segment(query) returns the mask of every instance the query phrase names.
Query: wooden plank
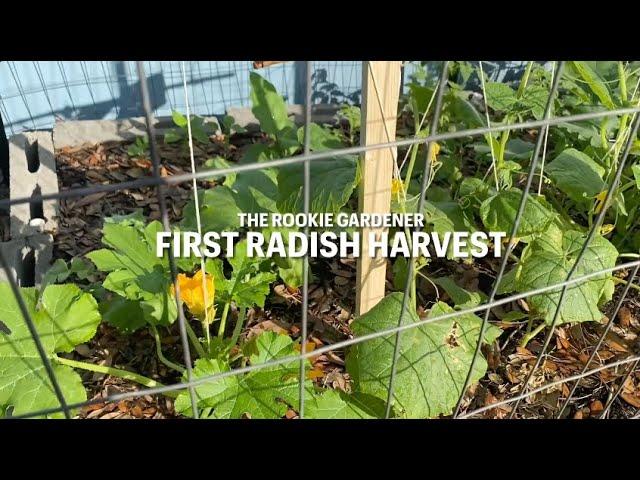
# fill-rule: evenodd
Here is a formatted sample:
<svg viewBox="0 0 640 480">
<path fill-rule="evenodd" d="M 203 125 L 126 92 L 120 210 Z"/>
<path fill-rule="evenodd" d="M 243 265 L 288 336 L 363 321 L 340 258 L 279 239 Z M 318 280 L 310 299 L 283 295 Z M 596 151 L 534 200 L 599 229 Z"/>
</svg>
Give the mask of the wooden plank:
<svg viewBox="0 0 640 480">
<path fill-rule="evenodd" d="M 253 68 L 255 69 L 259 69 L 268 67 L 274 65 L 288 62 L 286 61 L 253 61 Z"/>
<path fill-rule="evenodd" d="M 395 140 L 396 125 L 401 75 L 401 62 L 397 61 L 389 62 L 363 62 L 361 146 L 383 143 Z M 362 177 L 359 194 L 359 212 L 364 213 L 389 213 L 390 207 L 393 166 L 397 153 L 395 149 L 385 148 L 365 152 L 362 164 Z M 372 258 L 368 256 L 368 234 L 373 231 L 378 238 L 385 229 L 362 229 L 362 248 L 357 270 L 357 286 L 356 313 L 360 315 L 367 312 L 383 298 L 385 293 L 386 259 L 379 256 Z"/>
</svg>

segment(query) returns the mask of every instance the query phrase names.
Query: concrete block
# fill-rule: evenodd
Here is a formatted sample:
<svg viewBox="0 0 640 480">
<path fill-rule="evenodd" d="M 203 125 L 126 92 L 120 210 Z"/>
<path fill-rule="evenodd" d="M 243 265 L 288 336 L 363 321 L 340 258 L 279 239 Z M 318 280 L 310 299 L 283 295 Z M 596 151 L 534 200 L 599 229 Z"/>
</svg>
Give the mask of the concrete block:
<svg viewBox="0 0 640 480">
<path fill-rule="evenodd" d="M 259 123 L 249 107 L 237 108 L 234 107 L 227 110 L 227 115 L 234 117 L 236 123 L 250 131 L 257 131 L 259 128 Z M 338 105 L 322 104 L 312 105 L 311 121 L 320 124 L 332 124 L 336 123 L 335 116 L 340 107 Z M 286 106 L 289 118 L 293 120 L 296 125 L 300 126 L 304 124 L 304 105 L 294 104 L 291 104 Z"/>
<path fill-rule="evenodd" d="M 95 144 L 109 142 L 132 141 L 137 137 L 147 135 L 145 117 L 133 117 L 128 119 L 106 120 L 63 121 L 56 123 L 53 129 L 53 142 L 56 149 L 67 147 L 74 147 L 86 144 Z M 154 124 L 157 135 L 163 135 L 175 126 L 171 117 L 157 117 Z M 210 117 L 204 116 L 205 122 L 214 122 L 219 123 L 216 117 Z"/>
<path fill-rule="evenodd" d="M 19 285 L 25 287 L 39 285 L 42 280 L 44 275 L 51 265 L 53 254 L 53 235 L 40 233 L 23 237 L 13 239 L 7 242 L 0 243 L 0 249 L 10 265 L 11 273 L 18 282 Z M 8 280 L 5 271 L 0 268 L 0 282 Z"/>
<path fill-rule="evenodd" d="M 50 132 L 38 131 L 36 132 L 26 132 L 12 136 L 9 140 L 9 155 L 10 163 L 9 174 L 10 198 L 14 199 L 58 193 L 58 183 L 52 136 Z M 34 234 L 42 231 L 53 232 L 57 229 L 58 203 L 57 199 L 28 202 L 12 205 L 10 209 L 10 234 L 12 239 L 22 236 Z"/>
</svg>

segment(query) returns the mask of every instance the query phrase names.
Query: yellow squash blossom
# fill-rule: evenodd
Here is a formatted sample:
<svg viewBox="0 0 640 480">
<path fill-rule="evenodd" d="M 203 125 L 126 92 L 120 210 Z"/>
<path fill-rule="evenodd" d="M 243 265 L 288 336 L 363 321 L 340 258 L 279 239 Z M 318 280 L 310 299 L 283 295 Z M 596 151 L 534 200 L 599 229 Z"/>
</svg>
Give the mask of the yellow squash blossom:
<svg viewBox="0 0 640 480">
<path fill-rule="evenodd" d="M 210 321 L 215 317 L 214 302 L 214 296 L 215 292 L 214 279 L 212 275 L 206 273 L 206 304 L 205 301 L 205 293 L 203 289 L 203 273 L 200 269 L 192 278 L 184 274 L 178 274 L 177 280 L 179 285 L 181 298 L 184 304 L 186 304 L 192 314 L 201 320 L 205 320 L 205 316 L 208 312 L 208 321 Z M 173 284 L 171 287 L 171 293 L 175 296 L 175 290 Z"/>
</svg>

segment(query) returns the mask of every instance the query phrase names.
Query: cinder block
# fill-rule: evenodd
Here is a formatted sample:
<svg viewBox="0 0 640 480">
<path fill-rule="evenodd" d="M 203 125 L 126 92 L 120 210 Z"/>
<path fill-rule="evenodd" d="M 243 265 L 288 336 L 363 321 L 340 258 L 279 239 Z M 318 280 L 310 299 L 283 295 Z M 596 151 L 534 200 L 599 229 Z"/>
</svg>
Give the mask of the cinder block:
<svg viewBox="0 0 640 480">
<path fill-rule="evenodd" d="M 15 238 L 7 242 L 0 243 L 0 249 L 7 260 L 10 266 L 11 273 L 20 286 L 31 286 L 40 284 L 44 275 L 51 265 L 53 254 L 53 239 L 52 235 L 39 233 L 25 237 Z M 0 267 L 0 281 L 8 281 L 5 270 Z"/>
<path fill-rule="evenodd" d="M 227 115 L 232 116 L 237 124 L 251 131 L 257 131 L 259 128 L 259 123 L 249 107 L 238 108 L 232 107 L 227 110 Z M 329 104 L 318 104 L 312 106 L 311 121 L 320 124 L 332 124 L 336 123 L 335 116 L 340 106 Z M 287 111 L 289 118 L 293 120 L 295 124 L 299 126 L 304 124 L 304 105 L 295 104 L 291 104 L 287 106 Z"/>
<path fill-rule="evenodd" d="M 51 132 L 37 131 L 39 132 L 26 132 L 12 136 L 9 141 L 9 155 L 10 165 L 9 174 L 10 198 L 14 199 L 58 193 L 58 183 L 52 136 Z M 57 198 L 52 200 L 36 201 L 12 205 L 10 209 L 10 233 L 12 239 L 41 232 L 54 232 L 57 226 L 58 204 Z"/>
<path fill-rule="evenodd" d="M 106 120 L 86 120 L 57 122 L 53 129 L 53 141 L 56 148 L 75 147 L 87 144 L 93 144 L 113 142 L 130 141 L 147 134 L 145 117 L 133 117 L 128 119 Z M 171 117 L 157 117 L 154 124 L 157 136 L 162 136 L 169 130 L 176 127 Z M 213 122 L 219 123 L 216 117 L 210 117 L 204 116 L 205 122 Z"/>
</svg>

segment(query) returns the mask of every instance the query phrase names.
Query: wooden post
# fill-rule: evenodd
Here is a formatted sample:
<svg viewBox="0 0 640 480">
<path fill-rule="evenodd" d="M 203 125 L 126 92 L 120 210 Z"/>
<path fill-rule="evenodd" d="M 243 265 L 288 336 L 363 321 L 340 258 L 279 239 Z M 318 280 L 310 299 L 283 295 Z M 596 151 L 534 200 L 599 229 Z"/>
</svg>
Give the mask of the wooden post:
<svg viewBox="0 0 640 480">
<path fill-rule="evenodd" d="M 363 63 L 361 141 L 362 146 L 394 141 L 395 137 L 401 74 L 401 61 L 374 61 Z M 384 148 L 365 152 L 362 164 L 362 177 L 359 194 L 359 212 L 364 213 L 388 213 L 390 209 L 392 176 L 397 149 Z M 357 288 L 356 313 L 360 315 L 366 313 L 385 296 L 386 266 L 386 259 L 379 256 L 374 258 L 368 256 L 368 242 L 369 232 L 374 231 L 378 237 L 386 229 L 362 229 L 362 248 L 357 267 Z"/>
</svg>

